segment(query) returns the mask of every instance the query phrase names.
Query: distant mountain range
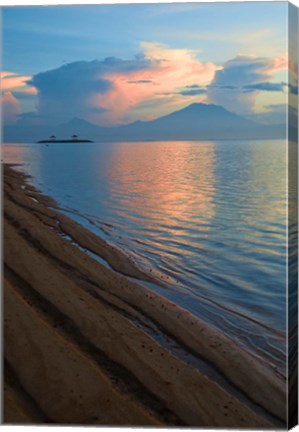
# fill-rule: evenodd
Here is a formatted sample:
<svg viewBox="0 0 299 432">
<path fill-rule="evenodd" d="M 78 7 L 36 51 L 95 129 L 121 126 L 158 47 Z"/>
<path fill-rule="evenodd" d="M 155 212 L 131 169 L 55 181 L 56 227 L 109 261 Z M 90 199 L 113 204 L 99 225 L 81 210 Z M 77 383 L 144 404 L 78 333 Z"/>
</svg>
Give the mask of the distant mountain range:
<svg viewBox="0 0 299 432">
<path fill-rule="evenodd" d="M 247 119 L 227 110 L 220 106 L 211 104 L 194 103 L 178 111 L 151 121 L 137 121 L 131 124 L 111 127 L 98 126 L 81 119 L 75 118 L 65 124 L 55 125 L 31 126 L 18 124 L 4 127 L 3 134 L 4 142 L 34 142 L 54 135 L 58 138 L 69 138 L 73 133 L 83 138 L 98 142 L 133 141 L 164 140 L 245 139 L 286 138 L 286 126 L 282 124 L 278 125 L 263 125 Z"/>
</svg>

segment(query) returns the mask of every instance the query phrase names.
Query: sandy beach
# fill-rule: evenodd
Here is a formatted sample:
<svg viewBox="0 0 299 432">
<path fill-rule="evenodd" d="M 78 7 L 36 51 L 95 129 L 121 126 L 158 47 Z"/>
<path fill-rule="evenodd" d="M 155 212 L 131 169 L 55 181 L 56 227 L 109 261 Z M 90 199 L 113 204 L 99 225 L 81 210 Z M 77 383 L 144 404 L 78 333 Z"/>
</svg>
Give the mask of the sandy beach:
<svg viewBox="0 0 299 432">
<path fill-rule="evenodd" d="M 142 281 L 154 282 L 154 277 L 142 270 L 126 255 L 60 212 L 55 202 L 33 188 L 26 177 L 9 166 L 3 165 L 4 303 L 4 422 L 18 424 L 33 423 L 170 426 L 273 428 L 285 428 L 286 408 L 285 381 L 277 372 L 240 349 L 233 341 L 209 328 L 204 322 L 142 285 Z"/>
</svg>

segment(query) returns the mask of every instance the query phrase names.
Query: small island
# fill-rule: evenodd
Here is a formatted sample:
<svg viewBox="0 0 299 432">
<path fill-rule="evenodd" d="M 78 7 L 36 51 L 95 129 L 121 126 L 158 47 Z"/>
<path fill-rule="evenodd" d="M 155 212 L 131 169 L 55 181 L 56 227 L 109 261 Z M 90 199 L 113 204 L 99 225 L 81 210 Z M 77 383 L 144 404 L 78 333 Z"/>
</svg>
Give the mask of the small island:
<svg viewBox="0 0 299 432">
<path fill-rule="evenodd" d="M 49 139 L 37 141 L 37 143 L 92 143 L 93 141 L 87 139 L 83 139 L 79 138 L 77 135 L 71 135 L 73 136 L 69 139 L 57 139 L 56 136 L 52 135 Z"/>
</svg>

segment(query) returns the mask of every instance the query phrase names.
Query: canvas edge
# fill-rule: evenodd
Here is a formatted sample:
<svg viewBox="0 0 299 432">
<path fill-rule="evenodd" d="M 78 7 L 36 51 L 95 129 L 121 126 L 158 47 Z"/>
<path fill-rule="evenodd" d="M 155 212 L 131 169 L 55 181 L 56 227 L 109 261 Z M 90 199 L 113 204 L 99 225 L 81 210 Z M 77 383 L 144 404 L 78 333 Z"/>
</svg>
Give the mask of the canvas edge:
<svg viewBox="0 0 299 432">
<path fill-rule="evenodd" d="M 287 428 L 290 429 L 294 427 L 298 424 L 298 228 L 298 123 L 298 8 L 291 3 L 288 3 L 288 52 L 289 66 L 288 79 L 289 89 L 288 96 L 287 125 L 287 146 L 288 150 L 287 157 L 287 222 L 287 300 L 287 398 Z M 290 105 L 297 113 L 297 125 L 292 123 Z"/>
</svg>

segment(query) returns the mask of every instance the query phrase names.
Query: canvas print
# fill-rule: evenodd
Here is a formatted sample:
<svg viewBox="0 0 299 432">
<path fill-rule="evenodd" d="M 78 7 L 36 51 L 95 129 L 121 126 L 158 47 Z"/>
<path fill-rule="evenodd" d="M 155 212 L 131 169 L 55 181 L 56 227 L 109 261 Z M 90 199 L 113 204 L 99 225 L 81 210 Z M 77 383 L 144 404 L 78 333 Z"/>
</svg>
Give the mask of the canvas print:
<svg viewBox="0 0 299 432">
<path fill-rule="evenodd" d="M 54 6 L 8 6 L 2 8 L 3 58 L 1 77 L 2 100 L 3 320 L 3 354 L 2 422 L 6 424 L 39 424 L 217 428 L 286 429 L 297 424 L 297 121 L 298 113 L 297 8 L 289 2 L 60 5 Z"/>
</svg>

